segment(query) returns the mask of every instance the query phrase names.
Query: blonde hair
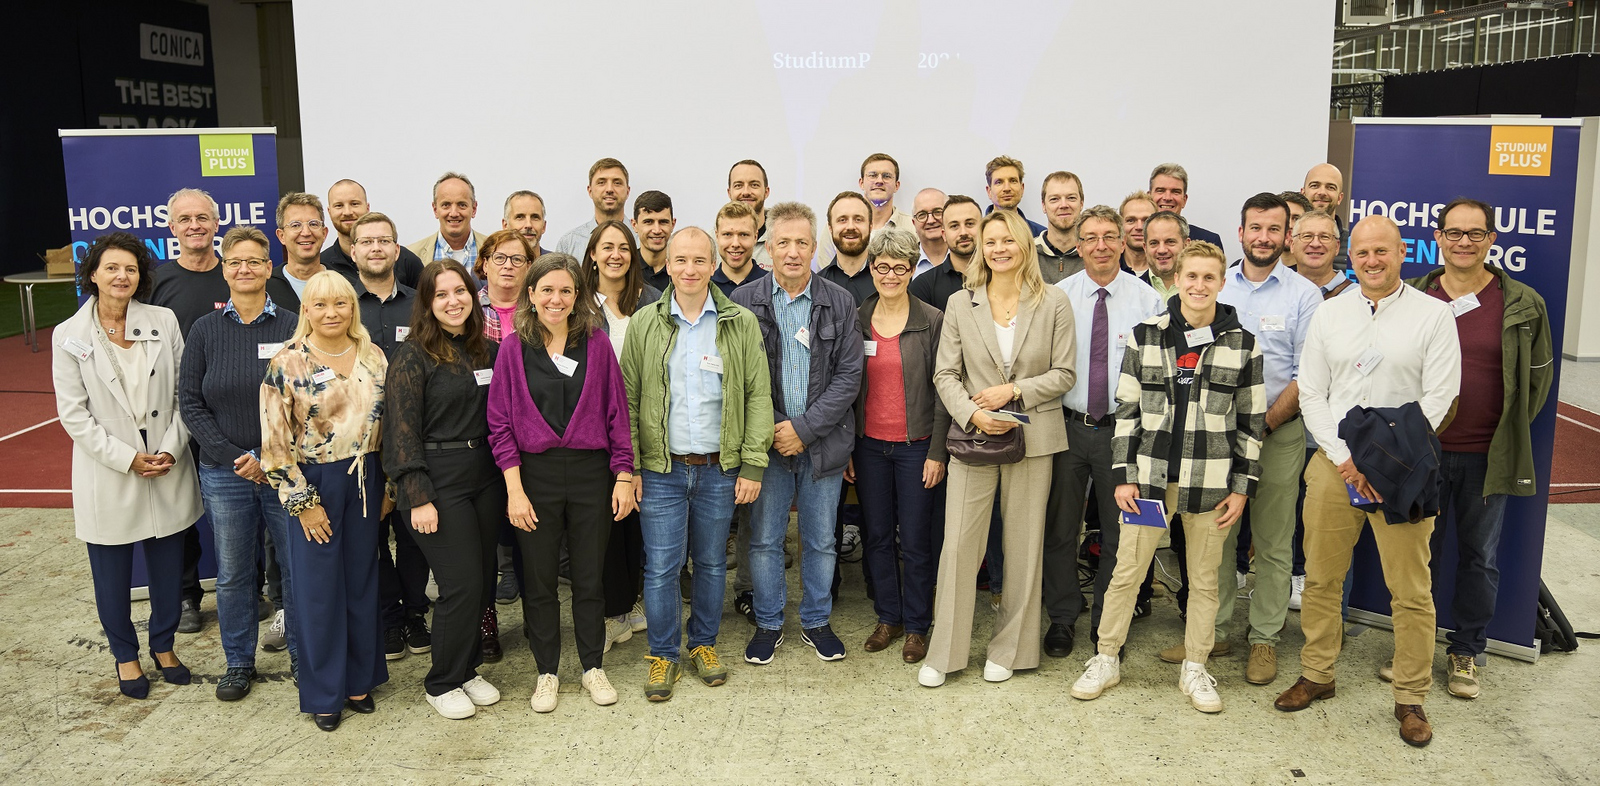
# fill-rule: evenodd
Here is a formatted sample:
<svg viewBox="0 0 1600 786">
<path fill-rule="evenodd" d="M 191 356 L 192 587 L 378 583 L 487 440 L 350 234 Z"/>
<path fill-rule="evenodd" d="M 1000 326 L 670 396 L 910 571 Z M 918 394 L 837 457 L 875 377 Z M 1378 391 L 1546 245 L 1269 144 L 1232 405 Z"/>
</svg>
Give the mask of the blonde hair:
<svg viewBox="0 0 1600 786">
<path fill-rule="evenodd" d="M 360 310 L 357 293 L 349 281 L 337 272 L 325 270 L 314 275 L 308 280 L 302 293 L 298 324 L 289 342 L 298 344 L 306 340 L 314 329 L 306 314 L 307 304 L 322 298 L 348 297 L 352 310 L 352 317 L 345 334 L 355 342 L 358 360 L 369 357 L 376 359 L 377 350 L 360 318 Z"/>
<path fill-rule="evenodd" d="M 992 210 L 980 223 L 978 256 L 981 260 L 967 266 L 964 277 L 963 286 L 970 291 L 975 291 L 988 285 L 990 278 L 988 258 L 983 252 L 981 237 L 989 224 L 998 222 L 1004 224 L 1016 242 L 1021 257 L 1017 263 L 1016 279 L 1022 298 L 1031 305 L 1036 305 L 1042 300 L 1046 286 L 1039 268 L 1036 249 L 1030 229 L 1024 220 L 1014 211 L 1004 210 Z"/>
<path fill-rule="evenodd" d="M 1221 249 L 1209 242 L 1198 240 L 1189 240 L 1178 253 L 1174 266 L 1174 274 L 1181 273 L 1186 262 L 1190 259 L 1211 259 L 1218 263 L 1222 272 L 1226 274 L 1228 263 L 1227 257 Z"/>
</svg>

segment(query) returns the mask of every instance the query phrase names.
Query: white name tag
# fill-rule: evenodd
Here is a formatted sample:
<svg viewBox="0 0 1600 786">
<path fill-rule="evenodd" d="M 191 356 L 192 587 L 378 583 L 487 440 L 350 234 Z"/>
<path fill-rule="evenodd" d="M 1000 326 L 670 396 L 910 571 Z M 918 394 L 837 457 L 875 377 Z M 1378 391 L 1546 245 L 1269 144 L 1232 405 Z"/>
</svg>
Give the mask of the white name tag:
<svg viewBox="0 0 1600 786">
<path fill-rule="evenodd" d="M 578 365 L 577 361 L 560 354 L 554 354 L 551 358 L 557 370 L 565 376 L 570 377 L 575 373 Z"/>
<path fill-rule="evenodd" d="M 274 343 L 258 343 L 258 359 L 270 359 L 281 350 L 283 346 L 283 342 L 278 342 Z"/>
<path fill-rule="evenodd" d="M 869 357 L 876 356 L 877 352 L 877 341 L 863 341 L 864 355 Z"/>
<path fill-rule="evenodd" d="M 702 355 L 700 362 L 699 369 L 720 375 L 724 373 L 723 359 L 719 356 L 709 355 Z"/>
<path fill-rule="evenodd" d="M 493 369 L 480 369 L 474 371 L 474 376 L 479 386 L 485 386 L 491 384 L 493 373 Z"/>
<path fill-rule="evenodd" d="M 395 331 L 395 341 L 405 341 L 409 335 L 410 329 L 408 326 L 396 326 Z"/>
<path fill-rule="evenodd" d="M 1354 365 L 1355 369 L 1364 375 L 1369 375 L 1376 366 L 1380 363 L 1383 358 L 1382 353 L 1375 348 L 1368 348 L 1356 361 Z"/>
<path fill-rule="evenodd" d="M 807 327 L 801 327 L 795 335 L 796 340 L 804 347 L 808 349 L 810 348 L 810 334 Z"/>
<path fill-rule="evenodd" d="M 313 374 L 312 379 L 313 383 L 325 383 L 334 379 L 337 374 L 331 369 L 324 369 Z"/>
<path fill-rule="evenodd" d="M 1481 305 L 1475 293 L 1469 293 L 1461 297 L 1452 300 L 1449 304 L 1455 317 L 1459 317 L 1477 308 Z"/>
<path fill-rule="evenodd" d="M 1189 347 L 1193 348 L 1205 345 L 1214 342 L 1214 337 L 1210 326 L 1206 326 L 1184 332 L 1185 340 Z"/>
<path fill-rule="evenodd" d="M 66 338 L 63 342 L 63 348 L 67 350 L 70 354 L 82 361 L 88 361 L 93 352 L 93 347 L 77 338 Z"/>
<path fill-rule="evenodd" d="M 1280 332 L 1285 330 L 1285 319 L 1283 315 L 1264 315 L 1260 321 L 1260 329 L 1264 332 Z"/>
</svg>

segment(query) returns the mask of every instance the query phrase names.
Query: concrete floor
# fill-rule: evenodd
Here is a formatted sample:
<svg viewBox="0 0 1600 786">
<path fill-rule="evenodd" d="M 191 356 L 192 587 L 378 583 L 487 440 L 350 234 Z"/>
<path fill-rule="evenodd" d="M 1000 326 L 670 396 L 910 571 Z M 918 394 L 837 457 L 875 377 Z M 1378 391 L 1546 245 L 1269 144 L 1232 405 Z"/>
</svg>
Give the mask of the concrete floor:
<svg viewBox="0 0 1600 786">
<path fill-rule="evenodd" d="M 378 713 L 348 716 L 337 734 L 322 733 L 297 712 L 285 654 L 262 653 L 258 665 L 271 678 L 239 704 L 218 703 L 211 684 L 223 668 L 211 596 L 206 597 L 206 630 L 179 639 L 178 651 L 202 682 L 170 687 L 155 677 L 148 701 L 120 697 L 95 615 L 84 549 L 72 536 L 69 511 L 0 510 L 0 654 L 0 781 L 32 784 L 74 782 L 571 782 L 840 783 L 905 781 L 956 783 L 1071 782 L 1122 783 L 1571 783 L 1595 780 L 1594 737 L 1600 729 L 1600 642 L 1529 664 L 1491 656 L 1482 699 L 1472 703 L 1449 697 L 1439 684 L 1428 706 L 1437 739 L 1424 751 L 1407 748 L 1397 737 L 1389 688 L 1373 675 L 1393 646 L 1388 632 L 1374 629 L 1347 640 L 1339 696 L 1293 716 L 1276 712 L 1270 702 L 1294 680 L 1301 635 L 1293 612 L 1280 651 L 1282 674 L 1268 688 L 1245 684 L 1238 656 L 1212 662 L 1227 709 L 1217 717 L 1196 713 L 1177 689 L 1177 667 L 1159 663 L 1153 653 L 1182 637 L 1172 601 L 1158 598 L 1155 614 L 1133 627 L 1122 684 L 1091 704 L 1071 700 L 1066 690 L 1088 656 L 1086 620 L 1074 656 L 991 685 L 972 667 L 935 691 L 919 687 L 897 649 L 869 656 L 859 646 L 875 621 L 856 566 L 850 566 L 834 624 L 850 650 L 842 663 L 821 663 L 800 641 L 793 623 L 773 665 L 755 668 L 738 660 L 751 628 L 729 610 L 719 648 L 732 663 L 730 683 L 712 690 L 686 676 L 672 702 L 651 705 L 642 698 L 644 635 L 613 648 L 606 664 L 623 699 L 610 708 L 594 706 L 579 686 L 569 626 L 560 707 L 547 716 L 527 707 L 535 676 L 531 657 L 520 643 L 519 607 L 501 607 L 507 658 L 483 671 L 506 698 L 467 721 L 442 720 L 421 699 L 426 655 L 391 664 L 391 682 L 377 690 Z M 1544 574 L 1575 626 L 1594 629 L 1600 614 L 1600 505 L 1552 507 Z M 974 656 L 979 667 L 992 613 L 981 603 Z"/>
</svg>

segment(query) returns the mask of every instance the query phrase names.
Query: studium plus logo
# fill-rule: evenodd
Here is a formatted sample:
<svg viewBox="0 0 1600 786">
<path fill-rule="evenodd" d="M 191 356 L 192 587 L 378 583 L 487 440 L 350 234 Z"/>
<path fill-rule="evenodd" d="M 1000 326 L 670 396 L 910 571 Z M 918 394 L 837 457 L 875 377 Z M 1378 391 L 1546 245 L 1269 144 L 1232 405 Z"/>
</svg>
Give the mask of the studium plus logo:
<svg viewBox="0 0 1600 786">
<path fill-rule="evenodd" d="M 1553 126 L 1493 126 L 1491 130 L 1488 175 L 1550 176 Z"/>
<path fill-rule="evenodd" d="M 254 176 L 255 166 L 252 134 L 203 134 L 198 136 L 202 177 L 235 176 Z"/>
</svg>

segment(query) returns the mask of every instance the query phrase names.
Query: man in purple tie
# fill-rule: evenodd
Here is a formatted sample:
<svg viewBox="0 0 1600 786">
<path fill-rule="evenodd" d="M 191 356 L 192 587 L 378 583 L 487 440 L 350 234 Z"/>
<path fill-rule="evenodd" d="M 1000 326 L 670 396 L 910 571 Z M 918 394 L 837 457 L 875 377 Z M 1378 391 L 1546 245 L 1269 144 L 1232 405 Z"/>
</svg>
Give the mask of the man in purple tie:
<svg viewBox="0 0 1600 786">
<path fill-rule="evenodd" d="M 1074 646 L 1074 626 L 1086 603 L 1077 577 L 1077 547 L 1084 519 L 1085 502 L 1090 480 L 1104 492 L 1097 494 L 1102 522 L 1118 522 L 1120 515 L 1110 491 L 1118 484 L 1112 475 L 1113 395 L 1129 333 L 1134 325 L 1161 312 L 1161 299 L 1149 285 L 1119 267 L 1124 247 L 1121 216 L 1111 207 L 1101 205 L 1082 210 L 1074 226 L 1078 251 L 1086 268 L 1054 285 L 1066 293 L 1074 311 L 1077 334 L 1076 385 L 1062 397 L 1068 437 L 1068 450 L 1055 454 L 1047 512 L 1043 560 L 1043 604 L 1051 622 L 1042 642 L 1045 653 L 1053 657 L 1068 657 Z M 1101 553 L 1091 616 L 1091 636 L 1098 629 L 1106 588 L 1115 565 L 1119 527 L 1102 527 Z"/>
</svg>

